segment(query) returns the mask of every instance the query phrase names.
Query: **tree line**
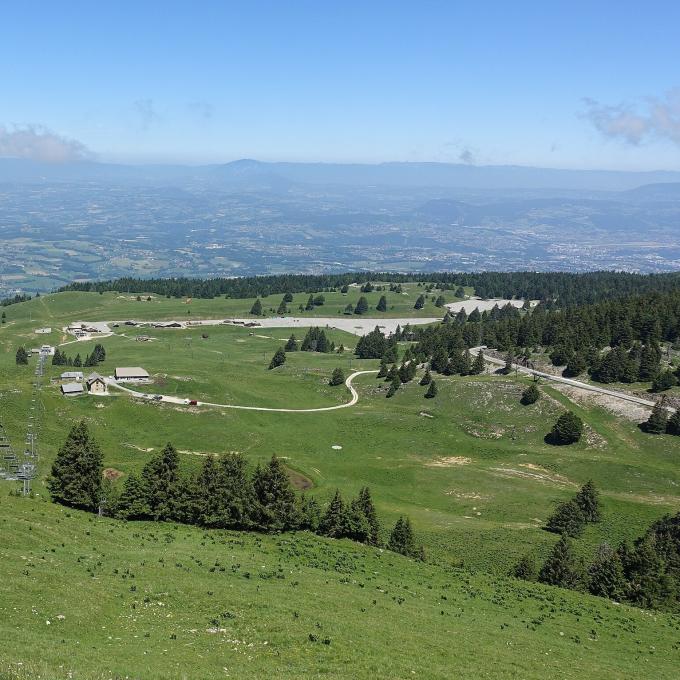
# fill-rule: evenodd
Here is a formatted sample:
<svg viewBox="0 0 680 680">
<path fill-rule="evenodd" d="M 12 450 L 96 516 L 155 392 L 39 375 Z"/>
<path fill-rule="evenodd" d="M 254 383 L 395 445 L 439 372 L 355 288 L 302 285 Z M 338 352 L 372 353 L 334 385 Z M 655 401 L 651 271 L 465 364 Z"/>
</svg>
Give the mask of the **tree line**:
<svg viewBox="0 0 680 680">
<path fill-rule="evenodd" d="M 384 543 L 382 527 L 368 487 L 363 487 L 355 498 L 346 503 L 338 489 L 326 508 L 322 508 L 314 497 L 296 493 L 281 461 L 274 455 L 267 464 L 251 468 L 241 454 L 206 456 L 198 471 L 181 469 L 178 451 L 169 443 L 145 465 L 140 474 L 129 474 L 121 488 L 103 477 L 103 454 L 85 422 L 81 421 L 72 427 L 52 466 L 48 486 L 53 502 L 126 520 L 169 521 L 216 529 L 275 532 L 307 530 L 333 538 L 346 538 L 373 546 L 382 546 L 408 556 L 424 558 L 422 547 L 418 546 L 409 519 L 401 516 Z"/>
<path fill-rule="evenodd" d="M 91 353 L 87 355 L 84 361 L 78 352 L 73 359 L 58 348 L 55 349 L 55 353 L 52 358 L 52 365 L 57 366 L 88 367 L 95 367 L 100 363 L 104 362 L 106 358 L 106 352 L 102 344 L 97 344 Z"/>
<path fill-rule="evenodd" d="M 573 539 L 579 537 L 587 524 L 601 522 L 602 512 L 598 491 L 590 480 L 579 491 L 574 498 L 559 505 L 546 523 L 546 530 L 561 534 L 560 538 L 540 568 L 531 556 L 524 556 L 510 573 L 523 579 L 586 592 L 620 602 L 627 602 L 643 608 L 680 612 L 680 513 L 673 516 L 667 515 L 654 522 L 645 533 L 631 544 L 624 542 L 614 549 L 607 543 L 600 544 L 592 561 L 586 564 L 576 553 Z"/>
<path fill-rule="evenodd" d="M 354 283 L 365 284 L 374 281 L 389 281 L 395 284 L 414 282 L 433 284 L 442 290 L 457 290 L 463 287 L 472 287 L 477 295 L 483 298 L 499 297 L 508 299 L 519 298 L 545 301 L 561 307 L 577 304 L 583 304 L 649 292 L 667 292 L 680 287 L 680 273 L 651 274 L 647 275 L 606 271 L 583 273 L 545 272 L 526 272 L 427 272 L 400 273 L 390 272 L 354 272 L 318 275 L 306 274 L 292 274 L 203 279 L 182 277 L 145 279 L 129 277 L 97 282 L 74 282 L 58 290 L 97 292 L 114 291 L 125 293 L 152 293 L 174 297 L 212 298 L 222 296 L 234 298 L 253 298 L 286 293 L 315 293 L 326 290 L 337 290 Z"/>
</svg>

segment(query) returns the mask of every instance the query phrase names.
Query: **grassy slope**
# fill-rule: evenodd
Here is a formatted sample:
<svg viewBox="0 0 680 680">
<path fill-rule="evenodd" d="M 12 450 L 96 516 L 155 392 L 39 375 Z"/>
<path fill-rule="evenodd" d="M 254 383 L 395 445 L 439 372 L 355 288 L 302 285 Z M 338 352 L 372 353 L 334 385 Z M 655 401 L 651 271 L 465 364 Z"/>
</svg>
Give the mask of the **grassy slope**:
<svg viewBox="0 0 680 680">
<path fill-rule="evenodd" d="M 306 535 L 264 536 L 202 531 L 174 525 L 130 524 L 98 519 L 32 499 L 0 498 L 3 537 L 0 606 L 4 644 L 1 655 L 7 668 L 19 663 L 43 679 L 113 677 L 160 678 L 285 677 L 395 677 L 591 678 L 677 677 L 679 620 L 663 615 L 653 615 L 573 593 L 414 563 L 392 554 Z"/>
<path fill-rule="evenodd" d="M 367 375 L 356 382 L 362 398 L 355 408 L 320 414 L 280 414 L 204 410 L 134 402 L 125 396 L 68 400 L 59 395 L 57 386 L 45 387 L 41 470 L 44 475 L 71 422 L 83 417 L 90 422 L 105 452 L 106 465 L 127 472 L 140 469 L 154 451 L 171 439 L 179 449 L 194 452 L 244 451 L 252 462 L 276 455 L 286 456 L 288 465 L 314 480 L 314 492 L 324 501 L 337 486 L 348 494 L 369 483 L 382 517 L 390 524 L 400 513 L 409 513 L 433 560 L 442 565 L 463 563 L 474 570 L 503 572 L 526 551 L 542 557 L 556 539 L 539 528 L 556 501 L 569 497 L 589 477 L 603 490 L 605 522 L 588 530 L 577 546 L 586 557 L 602 539 L 612 543 L 638 535 L 655 517 L 680 509 L 678 459 L 680 444 L 675 438 L 645 436 L 634 425 L 595 408 L 584 411 L 548 387 L 538 404 L 524 408 L 517 404 L 522 385 L 511 378 L 436 378 L 441 391 L 436 400 L 423 400 L 424 388 L 411 383 L 390 400 L 384 398 L 384 384 Z M 333 602 L 348 595 L 336 578 L 312 567 L 317 555 L 331 550 L 337 559 L 384 560 L 353 546 L 340 547 L 304 537 L 302 551 L 311 556 L 298 594 L 291 599 L 288 581 L 237 578 L 233 585 L 239 597 L 245 587 L 260 614 L 275 598 L 273 592 L 258 598 L 243 584 L 283 588 L 278 641 L 291 640 L 291 650 L 278 651 L 298 672 L 338 672 L 340 660 L 355 640 L 363 640 L 367 675 L 372 663 L 387 676 L 401 676 L 429 650 L 433 659 L 431 677 L 437 677 L 437 669 L 483 663 L 504 623 L 513 623 L 517 636 L 529 620 L 520 610 L 533 611 L 541 603 L 517 600 L 524 587 L 501 582 L 492 588 L 482 575 L 473 578 L 482 594 L 469 603 L 451 642 L 435 613 L 399 604 L 405 618 L 364 617 L 363 602 L 346 614 Z M 245 328 L 210 328 L 207 341 L 196 331 L 153 331 L 156 341 L 144 344 L 122 336 L 104 340 L 110 357 L 101 370 L 110 374 L 115 365 L 143 365 L 161 381 L 147 390 L 252 405 L 307 407 L 339 403 L 349 398 L 345 388 L 328 388 L 325 381 L 336 364 L 350 370 L 350 357 L 291 354 L 285 367 L 269 373 L 263 366 L 290 331 L 269 329 L 251 336 Z M 32 369 L 14 366 L 14 351 L 21 341 L 33 347 L 45 339 L 31 332 L 40 325 L 54 326 L 53 343 L 61 339 L 57 328 L 76 318 L 114 318 L 109 307 L 119 304 L 114 297 L 67 293 L 7 308 L 9 322 L 0 328 L 0 405 L 3 422 L 16 444 L 23 439 Z M 201 532 L 182 528 L 125 526 L 107 521 L 96 525 L 74 515 L 67 561 L 100 551 L 108 555 L 95 580 L 86 580 L 90 601 L 106 606 L 112 554 L 149 565 L 147 588 L 165 591 L 187 572 L 173 568 L 171 581 L 152 566 L 154 550 L 179 551 L 180 542 L 141 542 L 135 534 L 182 535 L 182 551 L 208 564 L 228 553 L 223 547 L 201 546 Z M 35 532 L 14 534 L 30 512 L 44 513 L 53 536 L 62 530 L 54 526 L 61 510 L 46 503 L 6 499 L 1 486 L 0 520 L 12 539 L 12 559 L 24 562 Z M 305 627 L 298 642 L 289 610 L 308 611 L 307 592 L 324 594 L 325 626 L 331 626 L 335 613 L 345 621 L 329 634 L 335 641 L 343 630 L 345 653 L 335 646 L 308 646 Z M 585 656 L 579 667 L 592 676 L 607 674 L 583 651 L 588 644 L 600 650 L 600 663 L 613 664 L 609 677 L 625 677 L 627 658 L 614 640 L 587 642 L 588 629 L 578 630 L 583 645 L 552 649 L 547 659 L 558 661 L 562 652 Z M 54 590 L 54 606 L 66 601 L 73 568 L 54 568 L 48 580 L 19 596 L 5 592 L 1 601 L 29 618 L 29 608 Z M 588 437 L 577 446 L 555 449 L 542 439 L 562 407 L 577 409 L 589 425 Z M 435 567 L 418 567 L 391 555 L 393 566 L 380 574 L 410 588 L 446 577 Z M 504 644 L 493 648 L 497 662 L 484 662 L 492 678 L 503 674 L 499 669 L 513 663 L 517 677 L 525 677 L 541 655 L 527 656 Z M 498 588 L 508 599 L 500 610 L 508 620 L 484 627 L 488 653 L 473 652 L 478 627 L 483 625 Z M 275 538 L 245 537 L 233 560 L 244 563 L 261 540 L 274 561 L 280 559 Z M 194 597 L 211 588 L 188 579 L 176 595 L 178 609 L 191 609 Z M 570 594 L 558 594 L 574 606 L 595 607 L 605 619 L 618 609 Z M 220 609 L 207 600 L 195 612 L 200 621 L 185 627 L 200 630 Z M 390 675 L 382 646 L 394 639 L 401 666 Z M 167 647 L 172 621 L 163 621 L 154 654 Z M 529 649 L 546 628 L 539 625 L 516 649 Z M 240 630 L 260 630 L 244 599 L 239 600 L 249 624 Z M 68 353 L 90 351 L 94 342 L 65 346 Z M 646 640 L 640 637 L 646 663 L 661 663 L 660 654 L 647 655 Z M 333 332 L 334 340 L 353 347 L 355 337 Z M 30 548 L 37 553 L 57 540 L 44 538 Z M 352 368 L 372 368 L 378 363 L 352 360 Z M 101 537 L 89 545 L 84 526 Z M 201 462 L 199 456 L 185 455 L 187 465 Z M 378 643 L 370 636 L 371 625 L 379 627 Z M 658 651 L 668 638 L 662 625 Z M 7 586 L 16 591 L 16 568 Z M 41 499 L 46 495 L 40 480 L 35 484 Z M 173 643 L 173 659 L 184 646 Z M 89 668 L 83 656 L 78 662 L 79 669 Z M 98 639 L 93 646 L 115 645 Z M 459 589 L 461 576 L 450 580 Z M 110 610 L 108 620 L 121 622 Z M 413 646 L 403 638 L 414 634 Z M 62 369 L 49 367 L 50 376 Z"/>
</svg>

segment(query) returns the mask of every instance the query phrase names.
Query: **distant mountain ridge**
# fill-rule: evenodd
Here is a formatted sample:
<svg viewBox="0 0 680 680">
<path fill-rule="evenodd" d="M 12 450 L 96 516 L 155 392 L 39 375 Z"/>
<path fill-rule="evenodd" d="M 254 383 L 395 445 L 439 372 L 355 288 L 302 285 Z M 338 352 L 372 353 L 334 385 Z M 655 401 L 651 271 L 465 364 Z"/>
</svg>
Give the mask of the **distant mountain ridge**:
<svg viewBox="0 0 680 680">
<path fill-rule="evenodd" d="M 392 162 L 376 164 L 361 164 L 266 162 L 244 159 L 222 164 L 194 166 L 182 165 L 126 165 L 88 161 L 60 164 L 52 164 L 20 159 L 0 158 L 0 183 L 76 182 L 147 183 L 166 185 L 206 182 L 237 189 L 262 189 L 285 191 L 294 184 L 312 184 L 358 186 L 459 188 L 489 190 L 500 189 L 561 189 L 583 191 L 629 191 L 648 185 L 680 184 L 680 172 L 666 171 L 637 172 L 598 170 L 571 170 L 516 166 L 479 166 L 426 162 Z"/>
</svg>

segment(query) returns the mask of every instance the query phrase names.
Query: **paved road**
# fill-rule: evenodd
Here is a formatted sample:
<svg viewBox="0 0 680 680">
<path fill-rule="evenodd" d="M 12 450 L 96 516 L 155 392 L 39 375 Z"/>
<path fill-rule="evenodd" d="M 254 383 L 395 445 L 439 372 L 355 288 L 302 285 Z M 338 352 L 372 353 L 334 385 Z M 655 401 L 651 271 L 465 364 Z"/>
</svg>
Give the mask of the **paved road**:
<svg viewBox="0 0 680 680">
<path fill-rule="evenodd" d="M 261 407 L 224 404 L 200 401 L 197 402 L 196 406 L 206 406 L 220 408 L 270 412 L 301 413 L 314 413 L 337 410 L 353 406 L 359 401 L 359 395 L 352 383 L 358 375 L 377 373 L 377 370 L 363 370 L 354 372 L 345 379 L 345 385 L 349 389 L 352 396 L 351 400 L 345 403 L 333 406 L 303 409 Z M 107 384 L 111 387 L 117 388 L 138 398 L 145 398 L 144 393 L 133 390 L 117 382 L 112 378 L 106 378 Z M 186 406 L 188 400 L 181 398 L 168 395 L 161 395 L 163 399 L 157 400 L 164 403 L 172 403 Z"/>
<path fill-rule="evenodd" d="M 514 364 L 514 368 L 519 372 L 524 374 L 537 376 L 548 380 L 572 386 L 581 389 L 605 395 L 623 400 L 651 408 L 655 406 L 655 401 L 645 399 L 623 392 L 616 391 L 575 380 L 539 371 Z M 484 355 L 487 362 L 497 365 L 505 366 L 505 361 L 489 355 L 485 351 Z M 481 349 L 484 353 L 485 348 L 478 348 L 472 348 L 471 352 L 475 353 Z"/>
</svg>

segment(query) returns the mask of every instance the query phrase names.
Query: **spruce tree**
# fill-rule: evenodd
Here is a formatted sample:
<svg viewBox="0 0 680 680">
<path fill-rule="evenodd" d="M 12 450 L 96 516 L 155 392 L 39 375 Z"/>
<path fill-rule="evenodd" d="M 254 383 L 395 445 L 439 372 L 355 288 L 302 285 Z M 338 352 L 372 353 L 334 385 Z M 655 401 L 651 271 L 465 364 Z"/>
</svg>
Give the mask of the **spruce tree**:
<svg viewBox="0 0 680 680">
<path fill-rule="evenodd" d="M 313 309 L 314 307 L 314 298 L 312 294 L 310 294 L 310 295 L 305 306 L 305 311 L 309 311 Z"/>
<path fill-rule="evenodd" d="M 553 427 L 548 437 L 549 442 L 556 445 L 567 445 L 575 443 L 579 441 L 583 433 L 583 421 L 577 415 L 569 411 L 560 416 Z"/>
<path fill-rule="evenodd" d="M 521 396 L 520 403 L 523 405 L 529 405 L 533 404 L 539 400 L 540 396 L 540 392 L 535 382 L 532 382 L 523 392 Z"/>
<path fill-rule="evenodd" d="M 408 517 L 400 517 L 397 521 L 390 535 L 387 548 L 392 551 L 410 557 L 416 557 L 418 553 L 412 528 Z"/>
<path fill-rule="evenodd" d="M 119 496 L 116 511 L 116 516 L 121 519 L 134 520 L 148 519 L 150 516 L 150 510 L 147 502 L 146 489 L 139 475 L 131 474 L 125 481 L 122 492 Z"/>
<path fill-rule="evenodd" d="M 398 390 L 401 384 L 401 381 L 399 377 L 398 372 L 396 372 L 391 382 L 386 395 L 387 398 L 391 398 Z"/>
<path fill-rule="evenodd" d="M 284 352 L 291 352 L 298 351 L 299 348 L 298 343 L 294 334 L 292 334 L 288 340 L 284 348 Z"/>
<path fill-rule="evenodd" d="M 103 456 L 98 445 L 92 437 L 85 422 L 82 421 L 72 427 L 64 443 L 58 452 L 52 467 L 50 477 L 47 484 L 53 501 L 68 506 L 93 512 L 98 510 L 102 495 Z"/>
<path fill-rule="evenodd" d="M 82 365 L 82 361 L 79 353 L 77 353 L 74 359 L 73 364 L 74 367 L 81 367 Z"/>
<path fill-rule="evenodd" d="M 320 521 L 318 530 L 321 535 L 327 536 L 333 538 L 341 538 L 347 535 L 347 520 L 347 509 L 341 495 L 337 488 L 335 493 Z"/>
<path fill-rule="evenodd" d="M 436 397 L 438 391 L 435 380 L 432 380 L 429 384 L 428 390 L 425 393 L 424 397 L 428 399 L 430 399 Z"/>
<path fill-rule="evenodd" d="M 253 304 L 250 310 L 250 314 L 256 316 L 262 316 L 263 308 L 262 309 L 262 304 L 259 298 L 257 298 Z"/>
<path fill-rule="evenodd" d="M 570 537 L 577 537 L 582 534 L 586 523 L 586 519 L 580 506 L 574 499 L 560 504 L 546 522 L 546 529 L 551 532 L 559 534 L 565 534 Z"/>
<path fill-rule="evenodd" d="M 485 369 L 485 362 L 483 352 L 482 350 L 479 350 L 477 355 L 474 360 L 470 371 L 471 375 L 479 375 L 484 373 Z"/>
<path fill-rule="evenodd" d="M 339 368 L 335 368 L 329 381 L 329 386 L 338 386 L 344 384 L 345 380 L 344 372 Z"/>
<path fill-rule="evenodd" d="M 665 391 L 677 385 L 678 383 L 677 378 L 671 370 L 666 370 L 659 373 L 654 379 L 652 383 L 651 391 L 657 393 Z"/>
<path fill-rule="evenodd" d="M 24 347 L 19 347 L 16 352 L 15 360 L 17 365 L 28 365 L 28 354 Z"/>
<path fill-rule="evenodd" d="M 283 316 L 287 313 L 287 307 L 286 302 L 282 300 L 277 309 L 276 315 Z"/>
<path fill-rule="evenodd" d="M 635 548 L 628 557 L 625 567 L 628 578 L 628 588 L 627 595 L 628 599 L 638 606 L 649 609 L 668 608 L 675 601 L 677 585 L 667 571 L 667 566 L 664 556 L 658 546 L 656 537 L 652 534 L 647 534 L 637 542 Z"/>
<path fill-rule="evenodd" d="M 253 480 L 253 486 L 258 505 L 259 517 L 261 527 L 273 531 L 284 531 L 297 528 L 300 521 L 298 504 L 296 500 L 295 492 L 280 460 L 274 455 L 266 466 L 257 468 Z"/>
<path fill-rule="evenodd" d="M 221 483 L 221 489 L 224 496 L 221 508 L 222 515 L 221 526 L 232 529 L 247 529 L 251 527 L 256 519 L 257 504 L 252 480 L 248 473 L 248 467 L 245 459 L 241 453 L 223 455 L 219 461 L 219 471 Z"/>
<path fill-rule="evenodd" d="M 599 493 L 595 486 L 593 481 L 590 480 L 581 487 L 574 500 L 579 506 L 583 514 L 585 521 L 589 523 L 595 523 L 600 522 L 602 518 L 601 513 L 601 504 L 599 498 Z"/>
<path fill-rule="evenodd" d="M 624 599 L 627 591 L 627 584 L 621 559 L 618 553 L 605 543 L 600 545 L 596 558 L 588 570 L 588 589 L 591 594 L 617 601 Z"/>
<path fill-rule="evenodd" d="M 271 370 L 280 366 L 284 364 L 286 360 L 286 356 L 283 348 L 279 348 L 274 355 L 269 364 L 268 369 Z"/>
<path fill-rule="evenodd" d="M 574 553 L 571 541 L 566 535 L 562 535 L 540 570 L 538 580 L 542 583 L 572 589 L 577 589 L 581 586 L 583 579 L 583 570 Z"/>
<path fill-rule="evenodd" d="M 642 424 L 641 427 L 644 431 L 650 434 L 662 434 L 666 432 L 668 421 L 668 412 L 663 402 L 658 402 L 654 407 L 647 421 Z"/>
<path fill-rule="evenodd" d="M 426 386 L 430 384 L 432 380 L 431 374 L 429 368 L 427 368 L 424 374 L 419 383 L 422 386 Z"/>
<path fill-rule="evenodd" d="M 388 365 L 384 358 L 382 359 L 381 360 L 379 370 L 376 377 L 379 378 L 383 378 L 387 376 L 388 370 Z"/>
<path fill-rule="evenodd" d="M 368 310 L 368 304 L 367 299 L 363 296 L 361 296 L 358 301 L 354 309 L 354 313 L 360 315 L 365 314 Z"/>
<path fill-rule="evenodd" d="M 676 409 L 673 413 L 668 420 L 666 431 L 669 434 L 680 436 L 680 410 Z"/>
<path fill-rule="evenodd" d="M 155 456 L 144 466 L 141 476 L 151 517 L 157 521 L 166 521 L 176 518 L 176 509 L 175 505 L 178 489 L 179 471 L 179 455 L 172 444 L 168 443 L 159 454 Z"/>
<path fill-rule="evenodd" d="M 368 487 L 364 487 L 359 491 L 358 502 L 369 525 L 369 529 L 368 544 L 375 546 L 380 545 L 380 524 L 375 507 L 373 503 L 370 491 Z"/>
<path fill-rule="evenodd" d="M 381 312 L 386 312 L 387 310 L 387 301 L 386 296 L 382 295 L 379 300 L 376 306 L 376 311 Z"/>
<path fill-rule="evenodd" d="M 575 353 L 570 358 L 563 372 L 563 376 L 573 378 L 581 374 L 586 370 L 587 366 L 585 359 L 581 353 Z"/>
<path fill-rule="evenodd" d="M 417 299 L 414 305 L 414 309 L 419 310 L 423 309 L 425 305 L 426 300 L 424 295 L 421 294 Z"/>
</svg>

